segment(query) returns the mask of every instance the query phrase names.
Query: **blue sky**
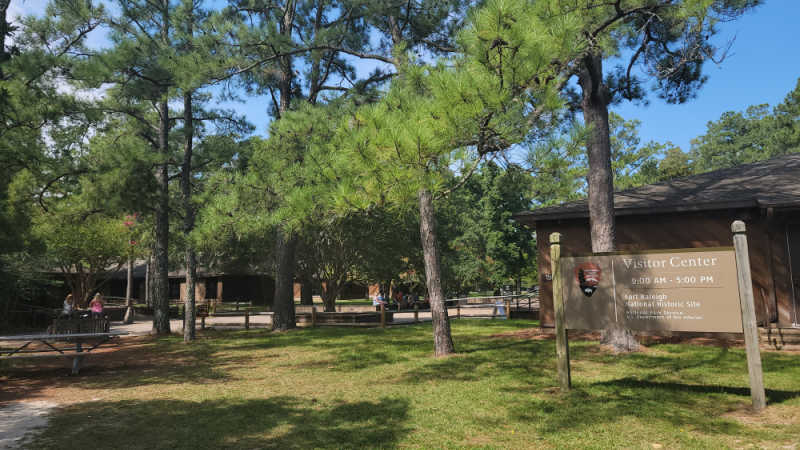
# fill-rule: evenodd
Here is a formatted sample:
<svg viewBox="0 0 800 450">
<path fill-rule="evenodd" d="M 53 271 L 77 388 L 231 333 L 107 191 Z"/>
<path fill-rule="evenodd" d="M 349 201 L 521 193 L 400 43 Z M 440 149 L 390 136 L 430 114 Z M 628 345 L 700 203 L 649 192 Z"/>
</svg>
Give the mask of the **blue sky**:
<svg viewBox="0 0 800 450">
<path fill-rule="evenodd" d="M 641 121 L 640 134 L 643 142 L 654 140 L 661 142 L 670 141 L 688 152 L 691 139 L 705 132 L 707 122 L 718 119 L 724 111 L 741 111 L 754 104 L 768 103 L 772 106 L 782 102 L 787 93 L 794 88 L 800 75 L 800 53 L 796 48 L 796 24 L 800 16 L 800 0 L 767 0 L 765 4 L 736 21 L 723 24 L 716 42 L 721 45 L 735 37 L 730 54 L 719 67 L 711 63 L 705 67 L 705 73 L 710 77 L 695 99 L 680 105 L 670 105 L 651 95 L 649 107 L 630 104 L 619 105 L 613 109 L 627 119 L 637 119 Z"/>
<path fill-rule="evenodd" d="M 696 98 L 682 105 L 669 105 L 652 95 L 648 106 L 640 106 L 628 103 L 617 106 L 613 109 L 627 119 L 641 120 L 640 135 L 644 143 L 650 140 L 662 142 L 670 141 L 688 152 L 691 139 L 705 132 L 707 122 L 718 119 L 724 111 L 741 111 L 754 104 L 768 103 L 773 106 L 781 102 L 788 92 L 793 89 L 800 74 L 800 52 L 794 50 L 796 39 L 795 32 L 796 22 L 800 17 L 800 0 L 767 0 L 765 4 L 736 21 L 723 24 L 715 42 L 720 46 L 735 38 L 731 52 L 719 67 L 711 62 L 704 68 L 709 79 Z M 248 97 L 244 103 L 228 102 L 222 106 L 235 109 L 246 116 L 256 127 L 256 134 L 266 135 L 268 97 Z M 42 14 L 47 0 L 11 0 L 11 15 Z M 375 64 L 358 64 L 360 75 L 366 75 Z"/>
<path fill-rule="evenodd" d="M 690 148 L 690 141 L 705 132 L 707 122 L 718 119 L 724 111 L 741 111 L 754 104 L 768 103 L 773 106 L 783 101 L 787 93 L 793 89 L 800 74 L 800 52 L 794 50 L 796 38 L 795 32 L 796 22 L 800 17 L 800 0 L 768 0 L 763 4 L 738 20 L 720 25 L 720 32 L 714 41 L 720 47 L 735 38 L 727 58 L 719 65 L 708 63 L 704 69 L 709 78 L 695 99 L 680 105 L 667 104 L 655 96 L 650 96 L 648 106 L 642 106 L 626 103 L 614 107 L 615 111 L 627 119 L 641 120 L 640 135 L 643 143 L 652 140 L 663 142 L 670 141 L 687 152 Z M 256 134 L 266 133 L 266 119 L 267 97 L 248 98 L 246 104 L 227 104 L 246 115 L 256 127 Z M 375 65 L 357 64 L 360 73 L 366 75 Z"/>
</svg>

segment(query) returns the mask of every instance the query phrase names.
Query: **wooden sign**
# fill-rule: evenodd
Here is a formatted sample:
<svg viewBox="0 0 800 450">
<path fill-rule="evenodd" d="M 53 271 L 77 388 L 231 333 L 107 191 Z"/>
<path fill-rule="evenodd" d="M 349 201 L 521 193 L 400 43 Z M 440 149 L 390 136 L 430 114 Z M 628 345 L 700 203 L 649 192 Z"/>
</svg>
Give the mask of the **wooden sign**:
<svg viewBox="0 0 800 450">
<path fill-rule="evenodd" d="M 623 253 L 561 258 L 561 266 L 566 324 L 567 329 L 603 329 L 615 322 L 628 329 L 642 331 L 680 331 L 741 333 L 742 325 L 735 254 L 732 247 L 697 250 L 670 250 L 642 253 Z"/>
<path fill-rule="evenodd" d="M 655 330 L 722 332 L 743 332 L 745 343 L 753 409 L 756 413 L 766 407 L 766 401 L 755 313 L 745 223 L 737 220 L 732 225 L 734 248 L 668 250 L 643 253 L 596 254 L 580 257 L 560 258 L 561 236 L 558 232 L 550 235 L 558 372 L 561 390 L 571 389 L 571 376 L 567 329 L 600 329 L 615 322 L 623 328 L 646 331 Z"/>
</svg>

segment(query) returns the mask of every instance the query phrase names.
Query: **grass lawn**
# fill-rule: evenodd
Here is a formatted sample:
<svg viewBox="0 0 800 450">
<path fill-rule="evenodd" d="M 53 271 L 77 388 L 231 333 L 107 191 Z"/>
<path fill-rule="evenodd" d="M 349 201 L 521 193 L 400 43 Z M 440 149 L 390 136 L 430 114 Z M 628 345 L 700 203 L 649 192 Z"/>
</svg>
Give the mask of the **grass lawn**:
<svg viewBox="0 0 800 450">
<path fill-rule="evenodd" d="M 452 323 L 458 355 L 434 360 L 430 324 L 385 329 L 307 329 L 275 334 L 263 331 L 206 333 L 200 341 L 187 347 L 176 337 L 143 341 L 119 349 L 113 358 L 91 360 L 80 376 L 67 378 L 65 369 L 0 370 L 0 383 L 28 399 L 53 398 L 65 404 L 53 413 L 48 427 L 27 445 L 31 448 L 342 448 L 363 447 L 610 448 L 644 448 L 797 447 L 800 442 L 800 353 L 762 353 L 769 406 L 760 416 L 748 415 L 749 393 L 744 350 L 690 345 L 655 345 L 638 354 L 612 356 L 594 342 L 572 342 L 574 390 L 565 395 L 557 391 L 553 341 L 522 332 L 537 324 L 530 321 L 462 321 Z"/>
</svg>

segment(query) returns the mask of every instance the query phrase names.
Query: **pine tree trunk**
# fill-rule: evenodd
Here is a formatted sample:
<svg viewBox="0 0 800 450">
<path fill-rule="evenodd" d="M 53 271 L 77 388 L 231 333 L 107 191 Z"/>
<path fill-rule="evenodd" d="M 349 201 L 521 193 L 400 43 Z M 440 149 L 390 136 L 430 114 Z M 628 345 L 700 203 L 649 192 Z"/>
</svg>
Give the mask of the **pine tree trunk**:
<svg viewBox="0 0 800 450">
<path fill-rule="evenodd" d="M 276 266 L 273 314 L 273 329 L 284 331 L 296 327 L 294 303 L 294 283 L 296 238 L 293 233 L 279 229 L 276 236 L 275 261 Z M 279 114 L 278 119 L 290 108 L 291 102 L 294 73 L 292 56 L 282 56 L 278 58 L 279 64 L 279 75 L 278 90 L 280 94 L 278 108 Z M 296 5 L 293 1 L 285 5 L 283 17 L 280 26 L 280 33 L 288 38 L 292 36 Z"/>
<path fill-rule="evenodd" d="M 148 254 L 148 258 L 145 267 L 145 303 L 148 307 L 152 307 L 152 288 L 151 284 L 152 280 L 152 266 L 151 262 L 152 256 Z"/>
<path fill-rule="evenodd" d="M 284 331 L 296 327 L 294 303 L 294 295 L 293 282 L 294 276 L 296 237 L 290 232 L 279 230 L 276 239 L 276 247 L 275 251 L 276 259 L 276 272 L 274 304 L 273 313 L 273 329 Z"/>
<path fill-rule="evenodd" d="M 588 129 L 587 145 L 588 169 L 588 203 L 592 249 L 593 253 L 604 252 L 611 252 L 615 250 L 615 229 L 613 175 L 612 171 L 608 106 L 611 100 L 611 94 L 603 80 L 602 53 L 593 53 L 584 58 L 579 80 L 582 90 L 582 106 L 585 123 Z M 623 328 L 621 324 L 615 322 L 603 331 L 603 342 L 611 346 L 618 352 L 628 352 L 638 349 L 638 343 L 631 332 Z"/>
<path fill-rule="evenodd" d="M 192 204 L 192 186 L 191 182 L 193 147 L 193 123 L 192 92 L 188 91 L 184 96 L 184 155 L 181 178 L 184 212 L 184 232 L 186 244 L 185 256 L 186 272 L 186 290 L 184 326 L 184 342 L 192 342 L 195 338 L 195 292 L 197 263 L 195 250 L 189 236 L 194 227 L 194 208 Z"/>
<path fill-rule="evenodd" d="M 185 252 L 186 274 L 185 278 L 186 288 L 186 293 L 184 317 L 184 342 L 188 343 L 196 339 L 196 301 L 195 297 L 196 285 L 196 269 L 197 265 L 196 254 L 193 248 L 190 245 Z"/>
<path fill-rule="evenodd" d="M 313 285 L 311 279 L 307 276 L 303 276 L 301 283 L 301 305 L 312 306 L 313 304 L 313 291 L 312 289 Z"/>
<path fill-rule="evenodd" d="M 158 193 L 155 215 L 154 264 L 153 289 L 153 321 L 152 334 L 162 335 L 170 333 L 169 310 L 168 260 L 169 228 L 169 197 L 168 150 L 169 112 L 168 103 L 165 98 L 159 104 L 160 119 L 159 124 L 159 148 L 163 161 L 159 166 L 156 174 Z"/>
<path fill-rule="evenodd" d="M 10 0 L 0 0 L 0 62 L 4 63 L 11 57 L 10 53 L 6 51 L 6 38 L 10 31 L 9 29 L 12 24 L 7 19 L 7 15 L 10 4 Z M 5 79 L 5 76 L 0 65 L 0 79 Z"/>
<path fill-rule="evenodd" d="M 608 108 L 610 94 L 603 81 L 602 58 L 599 54 L 585 57 L 579 80 L 583 91 L 582 106 L 585 123 L 588 129 L 587 143 L 588 171 L 588 200 L 592 248 L 593 252 L 609 252 L 615 250 L 615 227 L 613 195 L 613 178 L 611 166 L 610 133 L 609 127 Z"/>
<path fill-rule="evenodd" d="M 432 319 L 434 343 L 434 355 L 438 357 L 456 353 L 451 335 L 450 324 L 441 285 L 441 273 L 439 252 L 437 244 L 433 203 L 430 191 L 423 189 L 419 193 L 420 231 L 421 242 L 423 250 L 426 276 L 426 281 L 430 303 Z"/>
<path fill-rule="evenodd" d="M 335 312 L 336 300 L 338 296 L 340 288 L 340 284 L 336 281 L 326 280 L 326 281 L 322 290 L 322 298 L 325 312 Z"/>
<path fill-rule="evenodd" d="M 126 324 L 130 324 L 134 322 L 133 293 L 133 271 L 134 259 L 131 255 L 128 260 L 127 276 L 126 297 L 126 312 L 123 321 Z"/>
</svg>

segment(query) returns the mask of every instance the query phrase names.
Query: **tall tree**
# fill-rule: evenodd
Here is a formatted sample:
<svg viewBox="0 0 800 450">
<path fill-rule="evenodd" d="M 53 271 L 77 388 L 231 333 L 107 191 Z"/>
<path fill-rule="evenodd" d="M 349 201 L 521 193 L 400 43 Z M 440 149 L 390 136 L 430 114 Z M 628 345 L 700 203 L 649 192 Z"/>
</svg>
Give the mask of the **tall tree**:
<svg viewBox="0 0 800 450">
<path fill-rule="evenodd" d="M 20 289 L 31 277 L 29 272 L 42 269 L 33 265 L 43 247 L 34 236 L 32 219 L 40 212 L 50 194 L 47 189 L 62 180 L 73 184 L 81 170 L 74 157 L 74 152 L 80 152 L 81 146 L 68 143 L 85 135 L 87 124 L 97 119 L 85 102 L 64 86 L 62 73 L 70 71 L 72 55 L 85 53 L 87 37 L 100 26 L 104 10 L 83 2 L 53 1 L 48 5 L 43 17 L 9 17 L 11 1 L 1 1 L 0 6 L 0 282 L 7 287 L 0 295 L 0 306 L 6 307 L 20 298 Z"/>
<path fill-rule="evenodd" d="M 224 78 L 231 69 L 220 46 L 226 43 L 213 36 L 206 24 L 207 14 L 198 1 L 187 0 L 179 3 L 169 1 L 119 0 L 113 14 L 106 16 L 104 22 L 109 31 L 110 46 L 87 52 L 89 58 L 81 58 L 69 76 L 81 85 L 104 89 L 104 95 L 96 107 L 106 115 L 96 134 L 107 141 L 104 162 L 114 161 L 119 155 L 109 150 L 118 142 L 130 143 L 138 139 L 140 147 L 149 149 L 149 155 L 133 154 L 135 145 L 121 146 L 128 152 L 122 166 L 135 170 L 122 177 L 106 177 L 102 182 L 110 192 L 117 192 L 126 203 L 125 209 L 145 213 L 153 218 L 153 253 L 152 302 L 154 309 L 152 333 L 157 334 L 169 333 L 168 277 L 170 248 L 170 224 L 176 210 L 171 203 L 170 181 L 181 175 L 174 167 L 183 168 L 181 192 L 183 196 L 184 235 L 188 236 L 193 226 L 194 211 L 192 207 L 191 188 L 196 171 L 193 162 L 198 130 L 205 121 L 237 122 L 230 114 L 210 111 L 196 107 L 207 95 L 200 90 L 209 83 Z M 185 257 L 188 262 L 190 283 L 193 278 L 195 260 L 190 238 L 183 240 L 189 244 Z M 184 107 L 182 112 L 169 105 L 180 98 Z M 180 136 L 175 135 L 176 124 L 182 121 L 184 126 Z M 182 140 L 185 155 L 180 158 L 176 150 Z M 194 327 L 189 323 L 187 338 L 191 339 Z M 217 24 L 223 35 L 228 28 Z M 130 181 L 137 185 L 137 189 L 129 189 Z M 174 164 L 179 157 L 184 164 Z"/>
<path fill-rule="evenodd" d="M 388 3 L 373 24 L 383 35 L 382 47 L 391 52 L 391 58 L 386 59 L 401 76 L 393 82 L 401 87 L 395 91 L 400 96 L 410 96 L 405 99 L 395 97 L 387 101 L 389 110 L 380 108 L 372 111 L 382 134 L 386 134 L 386 144 L 395 148 L 398 159 L 385 161 L 385 170 L 413 166 L 405 181 L 415 188 L 426 283 L 431 309 L 435 356 L 444 356 L 455 352 L 442 285 L 441 258 L 435 218 L 434 191 L 438 188 L 433 181 L 443 172 L 443 154 L 468 145 L 476 146 L 480 157 L 506 145 L 505 140 L 510 138 L 497 131 L 494 113 L 480 108 L 457 118 L 451 116 L 444 120 L 474 120 L 472 128 L 465 128 L 467 139 L 462 141 L 451 136 L 436 136 L 435 132 L 419 128 L 403 133 L 396 129 L 398 123 L 406 123 L 411 127 L 419 127 L 429 113 L 436 120 L 438 116 L 454 112 L 451 107 L 466 113 L 465 104 L 488 106 L 482 99 L 474 103 L 474 92 L 461 92 L 463 104 L 457 101 L 437 111 L 421 97 L 432 94 L 431 86 L 426 86 L 423 74 L 412 67 L 417 63 L 411 56 L 428 52 L 435 54 L 448 53 L 456 50 L 453 29 L 460 26 L 464 17 L 458 13 L 461 2 L 405 2 L 394 5 Z M 481 40 L 482 36 L 470 42 L 489 66 L 496 64 L 502 78 L 503 65 L 502 48 L 498 50 L 499 62 L 490 60 L 498 45 L 489 46 Z M 458 95 L 462 83 L 474 81 L 461 78 L 457 81 L 450 80 L 451 95 Z M 392 176 L 378 176 L 389 182 Z M 409 117 L 395 117 L 396 112 Z M 494 97 L 486 102 L 498 101 L 498 97 Z M 386 156 L 376 155 L 380 161 Z M 474 23 L 482 26 L 479 18 Z M 498 86 L 504 88 L 502 80 Z"/>
<path fill-rule="evenodd" d="M 388 77 L 378 70 L 364 80 L 354 83 L 355 71 L 344 55 L 352 57 L 380 57 L 362 52 L 369 39 L 365 31 L 363 6 L 357 3 L 317 0 L 298 1 L 287 0 L 257 4 L 243 1 L 236 3 L 232 9 L 243 22 L 237 34 L 245 56 L 241 71 L 245 84 L 254 91 L 269 94 L 272 100 L 271 114 L 276 123 L 282 122 L 291 111 L 303 105 L 315 105 L 354 89 L 361 92 Z M 295 273 L 298 222 L 284 221 L 274 224 L 276 231 L 274 255 L 275 269 L 274 314 L 273 327 L 282 330 L 295 327 L 293 285 Z M 270 144 L 264 147 L 263 152 L 278 150 L 290 159 L 290 165 L 302 163 L 307 145 L 300 138 L 281 144 L 274 138 Z M 273 157 L 264 155 L 261 159 L 267 160 Z M 275 174 L 262 173 L 267 178 Z"/>
<path fill-rule="evenodd" d="M 110 31 L 109 36 L 112 46 L 93 53 L 83 70 L 73 74 L 87 85 L 96 87 L 108 86 L 101 108 L 111 116 L 124 117 L 131 127 L 136 128 L 136 135 L 145 141 L 153 154 L 153 193 L 143 211 L 151 213 L 153 218 L 154 254 L 153 277 L 151 282 L 154 311 L 152 334 L 166 334 L 170 333 L 168 295 L 170 200 L 170 168 L 171 150 L 170 135 L 175 119 L 170 116 L 170 95 L 174 93 L 175 74 L 169 58 L 174 55 L 174 31 L 172 19 L 176 7 L 167 0 L 155 2 L 135 0 L 119 0 L 117 14 L 108 16 L 105 22 Z"/>
<path fill-rule="evenodd" d="M 462 251 L 457 252 L 462 280 L 493 288 L 512 283 L 518 287 L 524 274 L 532 272 L 532 264 L 535 259 L 533 249 L 534 240 L 529 230 L 511 219 L 512 213 L 530 208 L 533 177 L 519 165 L 509 164 L 504 168 L 491 160 L 479 169 L 469 182 L 461 189 L 465 198 L 459 202 L 465 205 L 458 215 L 461 225 L 461 234 L 449 244 Z M 460 196 L 456 193 L 451 196 Z"/>
<path fill-rule="evenodd" d="M 237 61 L 231 54 L 233 43 L 217 37 L 227 35 L 233 25 L 224 21 L 224 15 L 210 12 L 203 7 L 201 0 L 182 0 L 176 9 L 174 18 L 176 47 L 174 59 L 175 83 L 183 104 L 182 120 L 183 124 L 182 136 L 183 150 L 180 175 L 181 209 L 183 217 L 182 236 L 184 251 L 185 283 L 186 289 L 184 327 L 184 341 L 189 342 L 195 339 L 195 300 L 198 257 L 192 233 L 194 229 L 197 205 L 193 194 L 205 178 L 203 168 L 210 163 L 216 165 L 230 161 L 233 149 L 221 152 L 220 139 L 223 146 L 231 144 L 228 139 L 239 137 L 250 131 L 248 124 L 232 112 L 208 108 L 207 103 L 211 96 L 207 91 L 209 86 L 228 78 Z"/>
<path fill-rule="evenodd" d="M 568 72 L 577 76 L 580 89 L 580 108 L 588 130 L 587 141 L 589 212 L 593 253 L 615 251 L 615 231 L 609 121 L 608 107 L 613 102 L 622 98 L 642 98 L 644 92 L 640 81 L 631 71 L 637 64 L 643 69 L 642 73 L 656 80 L 655 89 L 663 99 L 672 103 L 681 103 L 693 97 L 706 78 L 702 72 L 704 62 L 721 57 L 709 39 L 716 34 L 718 21 L 734 19 L 758 4 L 758 0 L 647 0 L 606 2 L 601 0 L 578 3 L 553 0 L 549 4 L 557 11 L 573 15 L 583 22 L 583 31 L 588 40 L 586 50 Z M 612 325 L 604 334 L 604 340 L 619 351 L 627 351 L 638 346 L 631 333 Z M 617 56 L 625 48 L 632 52 L 626 66 L 609 73 L 603 67 L 605 60 Z"/>
<path fill-rule="evenodd" d="M 564 83 L 557 75 L 563 68 L 559 62 L 569 60 L 578 43 L 569 22 L 557 33 L 541 34 L 537 25 L 542 19 L 527 5 L 508 6 L 505 2 L 492 2 L 474 15 L 462 41 L 464 57 L 455 57 L 437 66 L 418 65 L 409 54 L 396 54 L 403 46 L 395 48 L 399 76 L 393 79 L 391 88 L 379 103 L 362 107 L 342 120 L 338 139 L 331 144 L 350 151 L 334 166 L 339 177 L 348 180 L 341 191 L 349 203 L 357 205 L 388 201 L 397 204 L 414 204 L 420 216 L 420 237 L 425 265 L 425 275 L 433 318 L 434 355 L 443 356 L 455 352 L 443 296 L 439 244 L 436 235 L 434 200 L 445 196 L 463 182 L 447 187 L 451 166 L 460 166 L 461 181 L 470 177 L 485 156 L 505 149 L 528 134 L 529 129 L 561 105 L 555 94 Z"/>
</svg>

